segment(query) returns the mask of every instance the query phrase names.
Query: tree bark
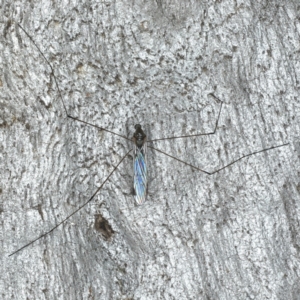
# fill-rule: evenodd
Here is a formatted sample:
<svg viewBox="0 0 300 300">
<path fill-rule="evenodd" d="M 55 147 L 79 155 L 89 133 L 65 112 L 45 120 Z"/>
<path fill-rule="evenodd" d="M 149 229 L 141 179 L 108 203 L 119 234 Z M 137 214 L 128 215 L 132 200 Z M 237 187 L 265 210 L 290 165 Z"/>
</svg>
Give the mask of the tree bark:
<svg viewBox="0 0 300 300">
<path fill-rule="evenodd" d="M 299 1 L 261 1 L 253 2 L 217 1 L 117 1 L 61 2 L 44 0 L 34 4 L 27 1 L 6 2 L 1 19 L 1 136 L 1 253 L 2 279 L 0 283 L 1 299 L 299 299 L 300 200 L 299 165 L 300 148 L 299 137 L 299 75 Z M 223 103 L 215 134 L 150 142 L 148 151 L 149 181 L 147 200 L 142 206 L 135 205 L 132 193 L 132 154 L 128 155 L 90 203 L 52 232 L 12 256 L 8 255 L 48 231 L 89 200 L 132 146 L 131 139 L 135 124 L 141 124 L 149 140 L 213 132 L 217 119 Z M 152 149 L 157 149 L 210 173 L 247 154 L 286 143 L 289 145 L 249 156 L 211 176 Z M 71 119 L 68 115 L 112 131 L 121 137 Z M 23 27 L 36 44 L 22 31 Z"/>
</svg>

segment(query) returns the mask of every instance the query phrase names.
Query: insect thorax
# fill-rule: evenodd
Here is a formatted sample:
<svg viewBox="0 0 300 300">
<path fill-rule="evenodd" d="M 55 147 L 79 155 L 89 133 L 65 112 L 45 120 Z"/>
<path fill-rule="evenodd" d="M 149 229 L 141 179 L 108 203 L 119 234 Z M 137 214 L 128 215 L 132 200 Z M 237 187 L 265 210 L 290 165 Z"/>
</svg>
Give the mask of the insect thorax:
<svg viewBox="0 0 300 300">
<path fill-rule="evenodd" d="M 133 136 L 133 139 L 137 147 L 141 148 L 143 145 L 145 141 L 146 137 L 146 135 L 142 129 L 140 124 L 136 124 L 135 127 L 136 130 Z"/>
</svg>

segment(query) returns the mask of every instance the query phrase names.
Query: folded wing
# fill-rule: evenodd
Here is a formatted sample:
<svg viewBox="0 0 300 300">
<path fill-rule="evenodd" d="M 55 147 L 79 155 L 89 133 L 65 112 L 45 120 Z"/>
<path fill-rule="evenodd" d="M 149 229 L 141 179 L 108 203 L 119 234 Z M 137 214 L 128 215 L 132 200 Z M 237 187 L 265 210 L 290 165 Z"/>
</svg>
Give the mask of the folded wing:
<svg viewBox="0 0 300 300">
<path fill-rule="evenodd" d="M 140 205 L 144 203 L 146 198 L 147 186 L 147 170 L 146 151 L 146 143 L 141 147 L 134 146 L 134 182 L 135 200 L 138 205 Z"/>
</svg>

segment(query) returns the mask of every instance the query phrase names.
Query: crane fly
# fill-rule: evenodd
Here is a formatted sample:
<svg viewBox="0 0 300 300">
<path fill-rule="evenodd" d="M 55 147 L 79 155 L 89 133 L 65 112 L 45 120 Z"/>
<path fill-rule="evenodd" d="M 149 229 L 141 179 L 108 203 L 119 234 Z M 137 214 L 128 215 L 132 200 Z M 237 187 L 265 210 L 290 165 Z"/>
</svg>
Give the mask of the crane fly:
<svg viewBox="0 0 300 300">
<path fill-rule="evenodd" d="M 253 155 L 288 145 L 290 143 L 287 143 L 258 150 L 242 156 L 219 168 L 213 171 L 209 172 L 194 165 L 186 162 L 178 158 L 152 146 L 148 145 L 149 142 L 154 142 L 164 140 L 182 139 L 187 138 L 203 136 L 214 135 L 217 130 L 223 103 L 220 99 L 213 94 L 210 94 L 219 104 L 218 114 L 212 131 L 204 133 L 176 136 L 149 140 L 147 140 L 147 137 L 140 124 L 136 124 L 134 133 L 132 139 L 107 129 L 80 119 L 69 114 L 62 96 L 57 80 L 55 76 L 53 67 L 33 39 L 19 23 L 18 25 L 25 34 L 34 45 L 49 67 L 52 75 L 63 107 L 67 117 L 72 120 L 95 128 L 101 131 L 104 131 L 132 142 L 134 146 L 121 159 L 88 200 L 80 206 L 67 217 L 58 223 L 51 229 L 12 253 L 8 256 L 12 256 L 35 242 L 49 234 L 79 211 L 85 206 L 92 201 L 105 184 L 120 165 L 133 149 L 133 185 L 135 204 L 141 205 L 145 202 L 147 193 L 148 180 L 147 175 L 147 148 L 150 148 L 181 163 L 207 175 L 212 175 L 219 172 L 243 159 Z"/>
<path fill-rule="evenodd" d="M 136 203 L 141 205 L 145 201 L 147 188 L 147 161 L 146 148 L 147 150 L 146 143 L 146 135 L 142 129 L 140 124 L 136 124 L 135 127 L 136 130 L 133 137 L 134 147 L 133 171 L 134 175 L 134 194 Z"/>
</svg>

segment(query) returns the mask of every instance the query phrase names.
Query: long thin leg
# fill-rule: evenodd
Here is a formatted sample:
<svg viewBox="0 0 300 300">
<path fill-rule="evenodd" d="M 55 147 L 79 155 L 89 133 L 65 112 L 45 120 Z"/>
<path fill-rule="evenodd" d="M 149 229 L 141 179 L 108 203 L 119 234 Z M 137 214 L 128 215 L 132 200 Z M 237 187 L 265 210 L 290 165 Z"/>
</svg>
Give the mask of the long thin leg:
<svg viewBox="0 0 300 300">
<path fill-rule="evenodd" d="M 132 139 L 130 139 L 124 136 L 103 128 L 93 124 L 87 122 L 79 119 L 72 116 L 68 115 L 68 119 L 69 118 L 74 120 L 85 124 L 96 128 L 113 134 L 114 135 L 121 137 L 132 142 Z"/>
<path fill-rule="evenodd" d="M 152 142 L 164 140 L 170 140 L 182 138 L 186 138 L 193 137 L 202 136 L 211 135 L 215 134 L 215 133 L 217 129 L 220 116 L 222 108 L 223 102 L 213 94 L 211 93 L 210 95 L 212 96 L 221 103 L 218 115 L 214 129 L 212 132 L 196 134 L 191 135 L 177 136 L 162 138 L 150 140 L 146 141 L 149 142 L 147 143 Z"/>
<path fill-rule="evenodd" d="M 211 172 L 206 171 L 186 162 L 182 161 L 182 160 L 171 155 L 163 151 L 158 149 L 151 146 L 148 146 L 148 147 L 161 153 L 178 161 L 199 171 L 204 173 L 208 175 L 212 175 L 226 168 L 243 159 L 252 155 L 253 155 L 266 151 L 281 147 L 286 146 L 290 143 L 288 143 L 280 145 L 276 146 L 275 146 L 257 151 L 251 153 L 246 155 L 244 155 L 237 159 L 226 165 L 221 168 Z"/>
<path fill-rule="evenodd" d="M 52 66 L 43 53 L 33 39 L 19 23 L 18 25 L 22 30 L 35 46 L 50 68 L 51 70 L 51 75 L 53 76 L 57 90 L 58 90 L 60 100 L 61 100 L 65 112 L 67 117 L 71 119 L 85 124 L 107 132 L 112 134 L 123 138 L 130 141 L 132 140 L 130 139 L 125 136 L 121 135 L 109 130 L 104 128 L 90 123 L 79 119 L 70 115 L 67 110 L 65 103 L 63 99 L 62 94 L 57 81 L 56 77 L 54 73 L 54 70 Z"/>
<path fill-rule="evenodd" d="M 90 202 L 91 202 L 96 195 L 101 189 L 115 171 L 125 158 L 132 150 L 131 150 L 129 151 L 128 151 L 114 168 L 112 171 L 106 178 L 101 185 L 94 193 L 85 203 L 80 206 L 66 218 L 61 221 L 50 230 L 44 233 L 32 241 L 23 246 L 12 253 L 8 256 L 11 256 L 17 253 L 35 242 L 40 239 L 46 236 L 52 232 L 62 224 L 70 218 L 79 211 Z"/>
</svg>

